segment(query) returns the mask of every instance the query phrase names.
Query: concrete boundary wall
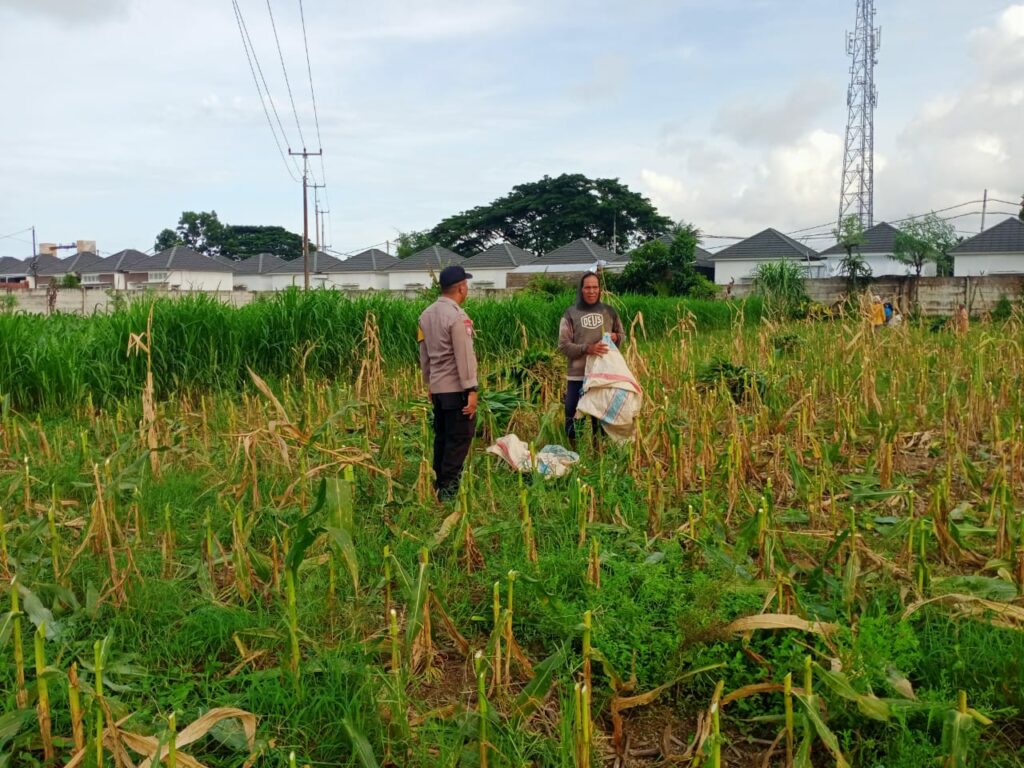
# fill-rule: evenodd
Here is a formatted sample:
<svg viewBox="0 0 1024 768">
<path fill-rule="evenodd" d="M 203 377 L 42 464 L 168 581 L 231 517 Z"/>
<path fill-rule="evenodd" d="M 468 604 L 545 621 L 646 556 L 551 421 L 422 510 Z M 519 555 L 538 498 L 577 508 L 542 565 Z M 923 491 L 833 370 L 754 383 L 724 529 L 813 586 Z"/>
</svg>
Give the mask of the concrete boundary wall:
<svg viewBox="0 0 1024 768">
<path fill-rule="evenodd" d="M 887 277 L 873 280 L 867 290 L 900 307 L 904 313 L 917 301 L 923 315 L 950 316 L 959 304 L 964 304 L 973 315 L 991 311 L 1003 296 L 1013 302 L 1024 298 L 1024 275 L 1000 275 L 976 277 Z M 848 294 L 848 284 L 844 278 L 807 279 L 806 286 L 808 296 L 814 301 L 827 305 L 842 301 Z M 745 281 L 732 285 L 731 296 L 741 298 L 751 294 L 753 282 Z"/>
<path fill-rule="evenodd" d="M 917 300 L 924 315 L 951 315 L 959 303 L 965 304 L 973 315 L 991 311 L 1003 296 L 1014 302 L 1024 298 L 1024 274 L 975 277 L 901 277 L 881 278 L 872 282 L 868 290 L 906 310 Z M 58 289 L 53 309 L 58 312 L 82 314 L 111 311 L 118 302 L 133 301 L 149 297 L 171 298 L 189 295 L 189 292 L 144 291 L 117 291 L 81 288 Z M 4 290 L 0 284 L 0 311 L 16 311 L 43 314 L 49 312 L 47 290 Z M 845 298 L 848 288 L 843 278 L 807 279 L 806 286 L 810 299 L 829 306 Z M 274 292 L 224 291 L 220 292 L 198 292 L 232 306 L 241 307 L 258 297 L 272 295 Z M 512 287 L 514 277 L 519 277 L 518 273 L 509 273 L 509 289 L 471 289 L 470 297 L 499 299 L 512 295 L 519 286 Z M 752 282 L 743 281 L 723 289 L 723 297 L 727 293 L 734 298 L 743 298 L 752 292 Z M 582 273 L 548 273 L 549 277 L 565 280 L 568 285 L 572 286 Z M 416 291 L 387 291 L 390 295 L 413 299 L 421 294 Z M 338 291 L 354 298 L 367 295 L 368 291 Z"/>
</svg>

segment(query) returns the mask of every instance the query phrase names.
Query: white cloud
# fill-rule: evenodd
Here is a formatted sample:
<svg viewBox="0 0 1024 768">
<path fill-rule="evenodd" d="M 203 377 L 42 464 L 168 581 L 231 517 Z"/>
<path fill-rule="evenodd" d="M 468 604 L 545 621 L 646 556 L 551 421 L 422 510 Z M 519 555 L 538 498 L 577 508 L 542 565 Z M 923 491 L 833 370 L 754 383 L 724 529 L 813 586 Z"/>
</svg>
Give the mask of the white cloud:
<svg viewBox="0 0 1024 768">
<path fill-rule="evenodd" d="M 770 226 L 785 230 L 825 221 L 832 216 L 838 193 L 838 170 L 842 157 L 841 136 L 815 128 L 790 141 L 771 148 L 746 148 L 727 138 L 711 142 L 695 140 L 683 149 L 681 141 L 674 144 L 677 156 L 663 159 L 665 164 L 656 169 L 646 168 L 639 173 L 643 191 L 670 217 L 693 223 L 707 233 L 746 236 Z"/>
<path fill-rule="evenodd" d="M 723 106 L 719 111 L 714 124 L 715 130 L 733 138 L 742 145 L 763 145 L 770 146 L 793 141 L 814 125 L 821 114 L 835 104 L 837 97 L 837 90 L 832 82 L 820 79 L 810 79 L 800 83 L 782 98 L 769 101 L 746 94 Z"/>
<path fill-rule="evenodd" d="M 113 17 L 126 17 L 132 0 L 0 0 L 0 12 L 11 11 L 17 14 L 31 15 L 45 17 L 70 25 L 98 22 Z"/>
<path fill-rule="evenodd" d="M 922 107 L 899 135 L 891 165 L 883 172 L 876 172 L 876 197 L 895 208 L 903 200 L 902 208 L 915 212 L 980 198 L 982 190 L 1016 190 L 1022 183 L 1019 169 L 1024 168 L 1024 146 L 1020 140 L 1024 126 L 1024 4 L 1007 7 L 992 25 L 968 33 L 968 46 L 973 67 L 968 82 L 960 89 L 937 97 Z"/>
</svg>

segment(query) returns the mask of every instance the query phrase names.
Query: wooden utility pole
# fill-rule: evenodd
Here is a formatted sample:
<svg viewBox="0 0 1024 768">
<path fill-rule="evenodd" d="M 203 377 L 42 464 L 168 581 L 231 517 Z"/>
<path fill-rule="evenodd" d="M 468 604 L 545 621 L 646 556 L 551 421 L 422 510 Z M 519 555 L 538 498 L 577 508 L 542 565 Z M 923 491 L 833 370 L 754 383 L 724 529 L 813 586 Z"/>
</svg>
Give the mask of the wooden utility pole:
<svg viewBox="0 0 1024 768">
<path fill-rule="evenodd" d="M 308 152 L 304 147 L 302 152 L 294 152 L 289 149 L 289 155 L 302 156 L 304 161 L 303 174 L 303 259 L 304 281 L 304 290 L 308 291 L 309 287 L 308 230 L 308 197 L 307 193 L 308 185 L 308 157 L 322 155 L 322 149 L 315 152 Z"/>
</svg>

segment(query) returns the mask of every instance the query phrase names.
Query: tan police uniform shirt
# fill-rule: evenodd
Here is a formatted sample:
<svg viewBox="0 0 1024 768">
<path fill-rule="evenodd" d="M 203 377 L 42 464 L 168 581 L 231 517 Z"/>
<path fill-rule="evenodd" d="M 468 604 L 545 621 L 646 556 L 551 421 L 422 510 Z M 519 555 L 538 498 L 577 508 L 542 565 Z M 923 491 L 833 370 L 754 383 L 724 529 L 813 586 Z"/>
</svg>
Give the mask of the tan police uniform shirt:
<svg viewBox="0 0 1024 768">
<path fill-rule="evenodd" d="M 432 394 L 460 392 L 477 387 L 477 365 L 473 344 L 473 322 L 458 303 L 443 295 L 420 315 L 418 327 L 420 364 L 424 379 Z"/>
</svg>

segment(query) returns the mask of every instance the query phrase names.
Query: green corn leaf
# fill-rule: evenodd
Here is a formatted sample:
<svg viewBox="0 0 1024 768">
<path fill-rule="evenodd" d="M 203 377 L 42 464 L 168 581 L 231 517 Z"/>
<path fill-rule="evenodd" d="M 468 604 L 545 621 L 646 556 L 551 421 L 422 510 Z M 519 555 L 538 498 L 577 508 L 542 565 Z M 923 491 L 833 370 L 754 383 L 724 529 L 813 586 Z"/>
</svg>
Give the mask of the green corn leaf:
<svg viewBox="0 0 1024 768">
<path fill-rule="evenodd" d="M 942 748 L 947 757 L 946 765 L 952 768 L 966 768 L 970 743 L 970 735 L 975 723 L 971 715 L 967 713 L 962 713 L 954 709 L 947 711 L 943 724 L 942 741 Z"/>
<path fill-rule="evenodd" d="M 24 709 L 16 709 L 0 715 L 0 746 L 4 745 L 18 735 L 24 726 L 35 718 L 35 710 L 30 708 Z"/>
<path fill-rule="evenodd" d="M 10 611 L 0 615 L 0 649 L 5 647 L 12 633 L 15 614 Z"/>
<path fill-rule="evenodd" d="M 342 719 L 343 725 L 352 743 L 354 752 L 363 768 L 379 768 L 379 764 L 369 742 L 365 736 L 353 726 L 347 717 Z"/>
<path fill-rule="evenodd" d="M 354 592 L 359 593 L 359 567 L 355 545 L 349 532 L 343 528 L 330 527 L 326 529 L 328 537 L 344 561 L 351 578 Z"/>
<path fill-rule="evenodd" d="M 801 718 L 803 722 L 803 736 L 796 753 L 794 756 L 794 768 L 813 768 L 810 756 L 812 744 L 812 733 L 810 724 L 805 716 Z"/>
<path fill-rule="evenodd" d="M 517 697 L 513 709 L 513 714 L 518 717 L 527 718 L 542 705 L 552 686 L 557 672 L 564 667 L 566 660 L 566 649 L 563 645 L 551 655 L 534 667 L 534 676 Z"/>
<path fill-rule="evenodd" d="M 1018 595 L 1017 587 L 1012 583 L 999 578 L 970 575 L 963 575 L 936 579 L 933 580 L 933 585 L 936 589 L 936 594 L 945 593 L 966 593 L 980 598 L 1002 602 L 1009 602 L 1015 600 Z"/>
<path fill-rule="evenodd" d="M 884 722 L 889 720 L 892 714 L 888 702 L 873 695 L 859 693 L 851 684 L 845 674 L 828 670 L 818 664 L 814 664 L 816 676 L 822 680 L 832 691 L 842 698 L 855 703 L 862 714 L 869 718 Z"/>
<path fill-rule="evenodd" d="M 809 696 L 794 694 L 795 698 L 805 707 L 806 715 L 816 731 L 819 738 L 832 754 L 835 759 L 837 768 L 849 768 L 849 764 L 841 752 L 837 737 L 822 720 L 818 710 L 819 697 L 815 695 Z"/>
<path fill-rule="evenodd" d="M 421 562 L 418 577 L 411 598 L 408 612 L 406 616 L 406 633 L 404 649 L 407 655 L 411 651 L 414 642 L 422 626 L 423 607 L 427 598 L 429 587 L 428 573 L 430 564 Z"/>
<path fill-rule="evenodd" d="M 313 525 L 313 519 L 318 514 L 325 504 L 327 492 L 327 485 L 326 480 L 322 480 L 319 486 L 316 500 L 312 509 L 309 513 L 301 517 L 295 524 L 295 532 L 293 536 L 291 547 L 285 557 L 285 566 L 296 575 L 308 549 L 323 531 L 322 527 Z"/>
<path fill-rule="evenodd" d="M 53 639 L 59 637 L 61 628 L 50 609 L 45 606 L 36 594 L 19 582 L 18 587 L 22 610 L 34 626 L 38 627 L 45 623 L 46 638 Z"/>
</svg>

